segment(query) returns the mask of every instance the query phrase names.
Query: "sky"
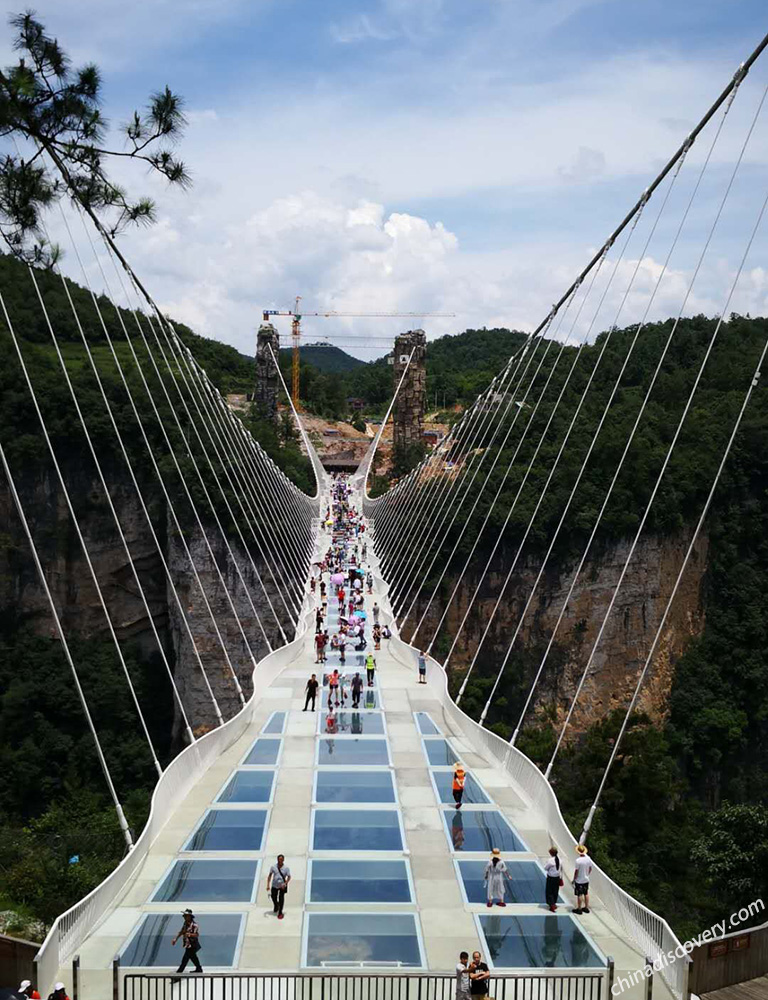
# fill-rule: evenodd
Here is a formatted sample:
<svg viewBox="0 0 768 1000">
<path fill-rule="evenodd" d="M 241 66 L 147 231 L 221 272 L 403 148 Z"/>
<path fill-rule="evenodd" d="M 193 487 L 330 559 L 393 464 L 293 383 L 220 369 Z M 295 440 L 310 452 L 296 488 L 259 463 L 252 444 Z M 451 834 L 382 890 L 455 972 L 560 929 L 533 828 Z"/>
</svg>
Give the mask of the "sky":
<svg viewBox="0 0 768 1000">
<path fill-rule="evenodd" d="M 197 331 L 252 353 L 262 308 L 289 309 L 298 294 L 306 311 L 455 313 L 448 318 L 304 320 L 306 342 L 329 336 L 386 338 L 414 324 L 426 328 L 429 338 L 481 326 L 534 329 L 767 31 L 764 1 L 734 0 L 322 0 L 37 0 L 36 12 L 77 63 L 94 61 L 103 72 L 106 115 L 117 124 L 166 83 L 185 98 L 190 124 L 178 150 L 195 180 L 190 192 L 175 191 L 133 164 L 116 172 L 132 193 L 153 195 L 159 223 L 121 238 L 121 247 L 162 308 Z M 759 116 L 723 211 L 717 212 L 768 79 L 761 60 L 740 89 L 687 213 L 717 122 L 695 144 L 660 213 L 667 186 L 651 199 L 629 241 L 617 240 L 593 285 L 588 281 L 554 330 L 562 338 L 590 338 L 608 325 L 687 312 L 765 312 L 768 305 L 768 244 L 759 229 L 732 299 L 728 295 L 768 183 L 768 128 Z M 368 359 L 384 352 L 373 341 L 349 340 L 351 352 Z M 65 270 L 80 279 L 77 262 L 64 237 Z M 703 260 L 698 260 L 714 219 L 718 223 Z M 105 279 L 86 261 L 89 278 L 102 287 Z M 7 31 L 2 61 L 12 58 Z M 54 216 L 51 231 L 63 235 Z"/>
</svg>

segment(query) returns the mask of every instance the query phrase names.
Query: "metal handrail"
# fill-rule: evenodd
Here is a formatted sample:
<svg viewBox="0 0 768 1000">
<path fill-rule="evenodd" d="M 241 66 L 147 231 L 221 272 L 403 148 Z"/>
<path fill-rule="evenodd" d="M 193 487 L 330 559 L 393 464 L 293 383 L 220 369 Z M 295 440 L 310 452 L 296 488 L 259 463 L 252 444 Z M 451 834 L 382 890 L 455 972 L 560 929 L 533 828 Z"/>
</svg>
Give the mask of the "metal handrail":
<svg viewBox="0 0 768 1000">
<path fill-rule="evenodd" d="M 457 985 L 455 973 L 425 973 L 419 970 L 377 973 L 351 971 L 343 973 L 312 972 L 290 973 L 256 973 L 238 972 L 193 974 L 186 976 L 158 973 L 126 973 L 122 978 L 121 1000 L 269 1000 L 454 1000 Z M 516 973 L 492 974 L 488 984 L 494 1000 L 604 1000 L 609 1000 L 608 969 L 579 971 L 527 970 Z"/>
</svg>

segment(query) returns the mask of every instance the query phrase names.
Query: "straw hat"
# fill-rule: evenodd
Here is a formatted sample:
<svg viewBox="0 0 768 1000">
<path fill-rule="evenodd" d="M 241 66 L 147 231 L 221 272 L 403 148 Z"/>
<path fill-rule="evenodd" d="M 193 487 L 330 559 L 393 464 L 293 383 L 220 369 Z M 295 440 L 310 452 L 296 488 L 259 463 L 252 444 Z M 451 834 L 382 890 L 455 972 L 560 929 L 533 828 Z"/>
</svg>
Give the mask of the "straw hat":
<svg viewBox="0 0 768 1000">
<path fill-rule="evenodd" d="M 582 856 L 586 854 L 587 852 L 587 848 L 584 844 L 579 844 L 577 847 L 577 853 Z"/>
<path fill-rule="evenodd" d="M 456 773 L 465 773 L 464 770 L 463 766 L 459 765 L 457 765 L 455 769 Z"/>
<path fill-rule="evenodd" d="M 499 848 L 493 848 L 492 851 L 492 855 L 495 856 L 500 856 L 501 853 Z"/>
</svg>

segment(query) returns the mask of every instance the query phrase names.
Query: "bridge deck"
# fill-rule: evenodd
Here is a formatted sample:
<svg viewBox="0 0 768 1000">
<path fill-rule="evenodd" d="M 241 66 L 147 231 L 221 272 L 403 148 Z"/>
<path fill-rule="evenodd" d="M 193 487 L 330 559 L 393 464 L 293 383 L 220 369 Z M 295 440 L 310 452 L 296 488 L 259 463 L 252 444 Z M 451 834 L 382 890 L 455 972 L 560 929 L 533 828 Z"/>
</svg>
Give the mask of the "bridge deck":
<svg viewBox="0 0 768 1000">
<path fill-rule="evenodd" d="M 307 676 L 324 668 L 315 665 L 311 629 L 305 636 L 302 656 L 260 694 L 248 731 L 216 759 L 157 836 L 146 859 L 117 900 L 79 948 L 82 1000 L 102 1000 L 111 993 L 112 959 L 121 952 L 123 968 L 134 963 L 142 971 L 168 971 L 181 956 L 181 944 L 170 950 L 169 940 L 183 923 L 179 912 L 191 905 L 200 925 L 205 970 L 296 971 L 320 962 L 362 962 L 380 968 L 396 958 L 420 962 L 422 969 L 453 970 L 461 950 L 490 952 L 480 930 L 483 919 L 500 950 L 495 967 L 584 967 L 614 957 L 617 977 L 643 967 L 644 955 L 622 935 L 597 898 L 589 915 L 573 916 L 570 886 L 561 890 L 564 901 L 553 916 L 544 907 L 541 864 L 551 843 L 545 824 L 507 774 L 458 734 L 444 712 L 442 687 L 433 677 L 426 686 L 417 684 L 416 663 L 404 662 L 385 640 L 377 655 L 376 706 L 339 722 L 356 728 L 326 740 L 320 733 L 328 711 L 302 712 Z M 274 780 L 269 802 L 226 801 L 216 810 L 219 821 L 225 812 L 254 811 L 266 814 L 266 835 L 246 851 L 188 850 L 190 838 L 265 728 L 275 728 L 274 712 L 286 712 L 284 731 L 270 734 L 281 741 L 276 765 L 250 767 L 245 782 Z M 397 801 L 390 804 L 314 804 L 316 773 L 362 772 L 367 766 L 339 763 L 352 746 L 355 752 L 384 753 L 370 768 L 393 775 Z M 442 749 L 441 735 L 465 767 L 485 804 L 466 803 L 460 813 L 438 799 L 435 782 L 450 780 L 451 766 L 431 766 L 426 747 Z M 372 893 L 410 896 L 409 886 L 385 881 L 409 866 L 412 899 L 389 902 L 309 902 L 308 878 L 311 862 L 342 860 L 342 869 L 324 869 L 323 899 L 342 891 L 355 896 L 353 882 Z M 510 868 L 513 889 L 530 900 L 489 909 L 482 899 L 482 866 L 500 835 L 508 839 L 503 855 Z M 152 901 L 176 861 L 204 860 L 255 862 L 259 868 L 252 897 L 253 863 L 232 872 L 186 868 L 167 902 Z M 280 852 L 293 873 L 283 921 L 276 920 L 265 886 L 267 870 Z M 141 944 L 133 936 L 147 919 L 167 916 Z M 440 735 L 421 734 L 416 713 L 427 713 Z M 367 916 L 386 913 L 408 915 L 386 928 Z M 374 860 L 400 861 L 401 869 L 387 869 L 383 887 Z M 463 890 L 458 862 L 477 862 L 469 870 L 468 893 Z M 356 653 L 347 653 L 346 672 L 363 671 Z M 660 976 L 653 978 L 656 998 L 670 995 Z M 333 763 L 317 765 L 320 742 Z M 329 632 L 333 632 L 336 601 L 330 598 Z M 375 594 L 387 621 L 389 609 L 383 594 Z M 500 833 L 506 819 L 519 839 Z M 635 1000 L 645 992 L 639 985 L 625 992 Z M 329 653 L 327 671 L 338 664 L 338 653 Z M 328 534 L 318 544 L 327 548 Z"/>
</svg>

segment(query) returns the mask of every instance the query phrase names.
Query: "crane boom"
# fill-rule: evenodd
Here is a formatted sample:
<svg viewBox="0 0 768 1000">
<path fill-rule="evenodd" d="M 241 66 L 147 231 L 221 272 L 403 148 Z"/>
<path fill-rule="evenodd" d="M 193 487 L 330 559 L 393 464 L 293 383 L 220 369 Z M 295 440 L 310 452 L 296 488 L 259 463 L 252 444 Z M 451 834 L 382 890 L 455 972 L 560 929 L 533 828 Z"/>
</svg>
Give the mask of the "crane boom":
<svg viewBox="0 0 768 1000">
<path fill-rule="evenodd" d="M 455 313 L 409 312 L 354 312 L 326 311 L 300 312 L 299 307 L 301 296 L 297 296 L 295 302 L 295 309 L 289 310 L 263 309 L 263 321 L 268 322 L 271 316 L 290 316 L 292 320 L 291 329 L 292 351 L 292 383 L 291 394 L 294 406 L 299 411 L 301 324 L 302 315 L 321 318 L 453 318 Z"/>
</svg>

